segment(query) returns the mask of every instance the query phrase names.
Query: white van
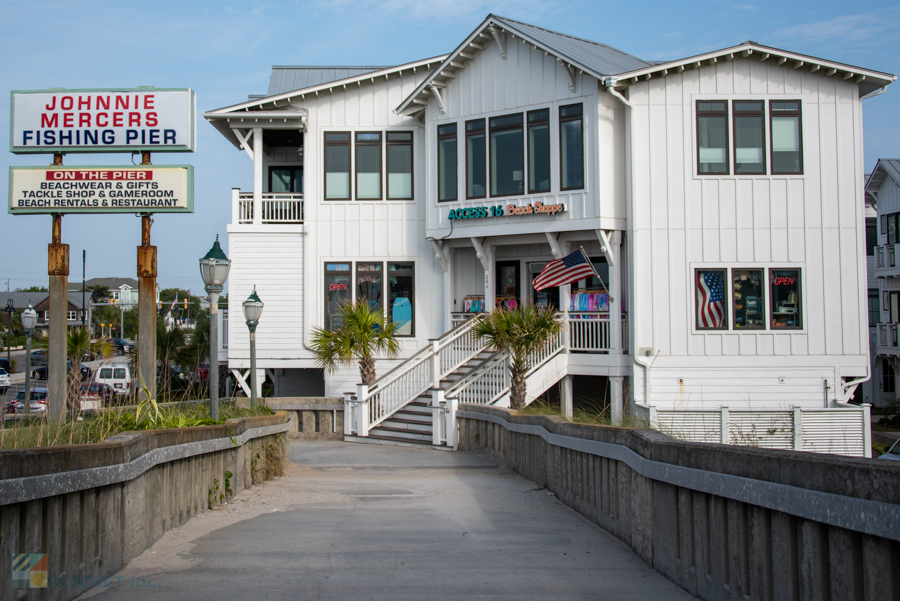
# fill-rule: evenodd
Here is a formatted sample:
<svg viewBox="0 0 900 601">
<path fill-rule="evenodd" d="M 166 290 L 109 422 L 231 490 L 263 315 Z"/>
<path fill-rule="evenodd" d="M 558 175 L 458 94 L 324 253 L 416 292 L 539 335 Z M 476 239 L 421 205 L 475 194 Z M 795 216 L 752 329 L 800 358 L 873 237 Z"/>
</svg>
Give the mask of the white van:
<svg viewBox="0 0 900 601">
<path fill-rule="evenodd" d="M 124 395 L 131 394 L 132 380 L 132 372 L 129 364 L 114 364 L 110 365 L 101 365 L 97 370 L 94 380 L 95 382 L 111 386 L 117 395 Z"/>
</svg>

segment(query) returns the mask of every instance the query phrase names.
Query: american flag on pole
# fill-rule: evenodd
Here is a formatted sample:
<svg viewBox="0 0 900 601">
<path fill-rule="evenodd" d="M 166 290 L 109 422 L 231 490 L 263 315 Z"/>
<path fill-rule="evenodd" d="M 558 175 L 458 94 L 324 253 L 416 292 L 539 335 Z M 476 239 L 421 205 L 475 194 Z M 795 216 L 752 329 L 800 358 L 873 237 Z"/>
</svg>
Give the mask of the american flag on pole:
<svg viewBox="0 0 900 601">
<path fill-rule="evenodd" d="M 724 289 L 724 276 L 722 271 L 706 271 L 698 273 L 697 297 L 699 318 L 699 328 L 719 328 L 725 326 Z"/>
<path fill-rule="evenodd" d="M 548 262 L 542 271 L 535 279 L 533 283 L 535 290 L 540 291 L 547 288 L 560 286 L 596 275 L 594 269 L 582 251 L 578 250 L 560 259 Z"/>
</svg>

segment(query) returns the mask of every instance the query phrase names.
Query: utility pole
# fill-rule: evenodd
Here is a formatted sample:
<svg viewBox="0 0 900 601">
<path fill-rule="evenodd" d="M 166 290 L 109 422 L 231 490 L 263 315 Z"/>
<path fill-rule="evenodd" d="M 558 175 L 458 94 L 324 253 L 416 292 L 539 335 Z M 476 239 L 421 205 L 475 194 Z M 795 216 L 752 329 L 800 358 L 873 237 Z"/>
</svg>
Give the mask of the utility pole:
<svg viewBox="0 0 900 601">
<path fill-rule="evenodd" d="M 157 248 L 151 245 L 151 227 L 153 220 L 151 214 L 143 214 L 142 219 L 142 244 L 137 249 L 137 272 L 139 283 L 139 297 L 138 301 L 139 321 L 138 346 L 138 371 L 141 389 L 138 401 L 145 400 L 144 387 L 148 390 L 151 398 L 156 398 L 156 289 L 157 267 Z M 151 152 L 142 152 L 142 165 L 151 165 Z"/>
<path fill-rule="evenodd" d="M 82 294 L 82 328 L 86 330 L 86 314 L 85 293 L 86 271 L 86 248 L 83 251 L 83 271 Z"/>
<path fill-rule="evenodd" d="M 61 243 L 61 230 L 62 214 L 54 213 L 52 217 L 52 241 L 48 248 L 49 302 L 50 319 L 49 328 L 49 341 L 47 369 L 48 373 L 48 413 L 51 422 L 60 422 L 65 420 L 67 405 L 67 380 L 66 357 L 67 316 L 68 302 L 67 284 L 69 272 L 69 245 Z M 55 153 L 52 167 L 61 167 L 63 163 L 62 153 Z"/>
</svg>

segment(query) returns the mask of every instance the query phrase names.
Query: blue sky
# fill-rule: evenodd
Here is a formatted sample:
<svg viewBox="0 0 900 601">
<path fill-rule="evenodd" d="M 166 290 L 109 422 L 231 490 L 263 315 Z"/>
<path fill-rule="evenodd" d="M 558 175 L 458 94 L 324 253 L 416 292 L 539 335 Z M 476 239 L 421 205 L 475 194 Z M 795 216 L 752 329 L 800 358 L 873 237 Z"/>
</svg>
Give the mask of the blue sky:
<svg viewBox="0 0 900 601">
<path fill-rule="evenodd" d="M 240 102 L 251 93 L 265 93 L 272 64 L 336 65 L 397 64 L 449 52 L 491 12 L 611 45 L 647 60 L 680 58 L 750 40 L 785 49 L 900 75 L 900 6 L 889 2 L 852 3 L 829 1 L 774 2 L 728 1 L 703 2 L 540 0 L 486 2 L 450 0 L 370 0 L 222 2 L 180 1 L 51 2 L 3 2 L 0 6 L 0 114 L 9 114 L 9 89 L 132 87 L 142 85 L 195 88 L 200 112 Z M 198 116 L 198 147 L 194 155 L 154 154 L 154 164 L 189 162 L 196 167 L 194 215 L 156 215 L 152 239 L 159 249 L 159 284 L 202 291 L 197 262 L 230 220 L 230 189 L 252 187 L 251 162 Z M 72 215 L 63 219 L 63 241 L 71 245 L 71 279 L 81 279 L 81 249 L 88 249 L 87 277 L 135 277 L 136 247 L 140 242 L 140 219 L 127 214 L 107 216 Z M 0 212 L 0 286 L 46 285 L 46 248 L 50 235 L 50 216 L 12 216 Z M 900 85 L 897 81 L 882 95 L 864 102 L 866 168 L 870 169 L 879 157 L 900 157 Z M 8 190 L 8 167 L 47 164 L 50 157 L 18 156 L 3 151 L 0 163 L 0 190 Z M 123 164 L 127 155 L 68 155 L 67 165 Z M 0 140 L 8 140 L 8 119 L 0 119 Z"/>
</svg>

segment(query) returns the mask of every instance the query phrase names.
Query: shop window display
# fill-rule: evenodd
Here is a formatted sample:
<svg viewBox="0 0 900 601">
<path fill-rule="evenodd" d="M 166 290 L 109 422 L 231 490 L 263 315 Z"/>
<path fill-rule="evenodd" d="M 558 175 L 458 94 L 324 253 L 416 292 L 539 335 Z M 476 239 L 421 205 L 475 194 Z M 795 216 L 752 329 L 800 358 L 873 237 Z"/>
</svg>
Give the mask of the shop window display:
<svg viewBox="0 0 900 601">
<path fill-rule="evenodd" d="M 769 269 L 769 276 L 771 291 L 771 329 L 802 329 L 800 271 L 796 269 Z"/>
<path fill-rule="evenodd" d="M 340 310 L 342 304 L 351 300 L 351 267 L 349 263 L 326 263 L 325 268 L 325 328 L 330 331 L 334 331 L 343 325 Z"/>
<path fill-rule="evenodd" d="M 733 314 L 733 329 L 765 329 L 765 310 L 763 270 L 749 270 L 733 269 L 732 274 Z"/>
<path fill-rule="evenodd" d="M 414 263 L 389 263 L 388 268 L 389 302 L 390 312 L 389 319 L 400 324 L 396 331 L 397 336 L 414 336 Z"/>
</svg>

